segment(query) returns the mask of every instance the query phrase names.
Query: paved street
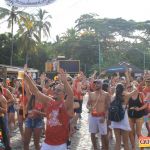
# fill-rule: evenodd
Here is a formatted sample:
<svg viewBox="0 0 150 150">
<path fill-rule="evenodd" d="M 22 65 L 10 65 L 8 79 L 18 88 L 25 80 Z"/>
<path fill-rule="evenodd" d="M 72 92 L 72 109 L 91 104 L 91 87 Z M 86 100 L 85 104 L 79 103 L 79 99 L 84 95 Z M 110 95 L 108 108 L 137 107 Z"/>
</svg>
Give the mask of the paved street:
<svg viewBox="0 0 150 150">
<path fill-rule="evenodd" d="M 71 150 L 92 150 L 92 147 L 90 137 L 88 130 L 88 115 L 86 107 L 85 108 L 86 100 L 83 105 L 83 109 L 82 118 L 79 122 L 80 129 L 73 135 L 72 139 Z M 21 143 L 21 139 L 19 131 L 17 131 L 14 135 L 12 139 L 11 138 L 12 147 L 13 145 L 13 150 L 22 150 L 22 146 L 23 144 Z M 114 146 L 115 140 L 113 137 L 113 140 L 110 141 L 110 150 L 114 150 Z M 30 150 L 34 150 L 33 141 L 33 139 L 30 144 Z M 97 142 L 99 146 L 100 149 L 100 142 L 98 139 L 98 142 Z M 41 140 L 41 144 L 43 140 L 43 139 L 42 137 Z M 120 150 L 123 150 L 123 146 L 122 149 Z M 144 129 L 143 129 L 144 131 L 146 130 Z M 138 150 L 138 146 L 137 149 Z"/>
</svg>

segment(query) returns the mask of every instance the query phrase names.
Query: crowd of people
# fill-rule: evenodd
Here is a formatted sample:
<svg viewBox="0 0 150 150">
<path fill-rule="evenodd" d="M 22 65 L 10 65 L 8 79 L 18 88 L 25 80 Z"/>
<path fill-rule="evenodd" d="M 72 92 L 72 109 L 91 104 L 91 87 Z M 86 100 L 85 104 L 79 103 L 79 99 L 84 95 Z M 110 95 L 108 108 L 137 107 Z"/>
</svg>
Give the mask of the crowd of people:
<svg viewBox="0 0 150 150">
<path fill-rule="evenodd" d="M 103 150 L 110 150 L 109 142 L 113 137 L 113 133 L 115 136 L 115 146 L 114 150 L 120 150 L 122 142 L 125 150 L 136 150 L 136 145 L 138 138 L 142 136 L 142 126 L 145 125 L 149 138 L 150 136 L 150 115 L 149 117 L 150 110 L 149 106 L 150 100 L 150 75 L 147 71 L 143 76 L 137 77 L 132 76 L 131 70 L 127 70 L 124 74 L 115 73 L 112 75 L 104 75 L 104 72 L 98 75 L 96 71 L 89 77 L 86 77 L 83 72 L 79 72 L 76 76 L 72 77 L 61 69 L 60 68 L 57 78 L 54 80 L 50 79 L 43 73 L 40 78 L 33 80 L 30 74 L 29 75 L 26 71 L 22 80 L 15 79 L 8 84 L 1 81 L 0 86 L 0 150 L 11 150 L 11 141 L 12 133 L 17 126 L 19 129 L 24 150 L 30 150 L 29 144 L 33 136 L 35 150 L 68 150 L 70 145 L 72 137 L 75 132 L 79 130 L 78 123 L 79 119 L 82 119 L 82 106 L 85 94 L 88 98 L 87 102 L 89 132 L 91 136 L 91 140 L 94 150 L 98 150 L 97 143 L 97 138 L 99 138 L 101 142 Z M 44 141 L 40 146 L 40 141 L 41 137 L 44 137 Z"/>
</svg>

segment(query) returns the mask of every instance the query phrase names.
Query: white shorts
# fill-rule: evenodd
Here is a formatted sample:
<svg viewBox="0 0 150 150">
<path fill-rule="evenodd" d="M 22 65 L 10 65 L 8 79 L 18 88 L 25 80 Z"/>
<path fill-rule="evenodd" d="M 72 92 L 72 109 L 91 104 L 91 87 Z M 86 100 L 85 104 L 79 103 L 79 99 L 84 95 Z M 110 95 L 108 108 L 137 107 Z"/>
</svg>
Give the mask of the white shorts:
<svg viewBox="0 0 150 150">
<path fill-rule="evenodd" d="M 59 145 L 55 145 L 57 146 L 47 144 L 44 142 L 43 141 L 41 148 L 41 150 L 67 150 L 67 146 L 66 143 Z"/>
<path fill-rule="evenodd" d="M 106 119 L 104 123 L 100 123 L 100 119 L 103 117 L 93 117 L 90 113 L 89 116 L 89 132 L 92 133 L 100 133 L 100 135 L 107 135 L 107 126 Z"/>
</svg>

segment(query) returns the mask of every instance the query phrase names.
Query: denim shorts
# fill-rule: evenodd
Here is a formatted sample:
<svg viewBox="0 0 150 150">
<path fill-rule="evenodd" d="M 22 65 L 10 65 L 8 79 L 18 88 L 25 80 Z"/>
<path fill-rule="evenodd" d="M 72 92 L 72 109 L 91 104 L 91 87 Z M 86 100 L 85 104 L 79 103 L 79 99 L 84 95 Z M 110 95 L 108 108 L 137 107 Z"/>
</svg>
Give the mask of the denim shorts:
<svg viewBox="0 0 150 150">
<path fill-rule="evenodd" d="M 8 111 L 6 112 L 11 113 L 15 113 L 15 111 L 14 104 L 13 104 L 8 107 Z"/>
<path fill-rule="evenodd" d="M 9 134 L 8 119 L 8 115 L 7 112 L 4 116 L 5 127 L 6 129 L 7 134 Z"/>
<path fill-rule="evenodd" d="M 43 128 L 44 124 L 44 122 L 42 118 L 26 118 L 25 123 L 25 127 L 28 128 Z"/>
</svg>

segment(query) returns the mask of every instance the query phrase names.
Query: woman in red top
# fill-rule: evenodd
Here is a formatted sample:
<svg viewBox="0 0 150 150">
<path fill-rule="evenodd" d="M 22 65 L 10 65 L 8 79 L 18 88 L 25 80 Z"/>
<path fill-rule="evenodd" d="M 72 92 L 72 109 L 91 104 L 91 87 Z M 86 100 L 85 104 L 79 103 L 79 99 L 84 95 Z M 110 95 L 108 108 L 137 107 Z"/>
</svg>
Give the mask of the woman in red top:
<svg viewBox="0 0 150 150">
<path fill-rule="evenodd" d="M 73 108 L 73 93 L 72 89 L 67 81 L 67 77 L 63 70 L 61 69 L 60 68 L 59 80 L 60 78 L 62 83 L 58 84 L 55 88 L 54 93 L 55 100 L 54 100 L 50 97 L 47 96 L 43 94 L 39 91 L 30 77 L 26 74 L 25 75 L 25 81 L 29 86 L 30 89 L 32 93 L 34 93 L 36 101 L 38 102 L 38 101 L 42 103 L 46 109 L 47 124 L 46 125 L 46 135 L 44 143 L 43 142 L 41 150 L 65 150 L 67 149 L 66 144 L 67 141 L 69 136 L 69 117 L 72 117 L 74 113 Z M 64 100 L 66 94 L 67 96 L 67 97 L 65 101 Z"/>
</svg>

